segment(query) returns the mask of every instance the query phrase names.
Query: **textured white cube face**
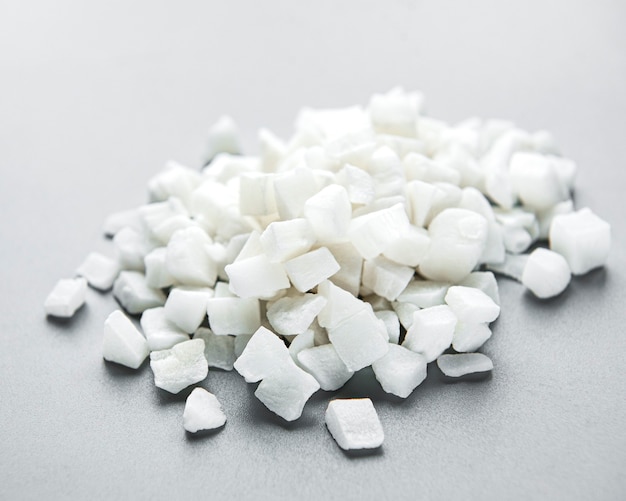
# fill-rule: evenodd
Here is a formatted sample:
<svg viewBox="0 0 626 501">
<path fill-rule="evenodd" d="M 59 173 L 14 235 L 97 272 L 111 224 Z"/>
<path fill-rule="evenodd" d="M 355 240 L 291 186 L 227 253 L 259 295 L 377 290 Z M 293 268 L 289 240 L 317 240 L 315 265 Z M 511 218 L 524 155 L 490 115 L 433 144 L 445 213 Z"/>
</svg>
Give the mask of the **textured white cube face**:
<svg viewBox="0 0 626 501">
<path fill-rule="evenodd" d="M 392 344 L 386 354 L 372 364 L 373 371 L 377 379 L 385 392 L 393 394 L 402 398 L 407 398 L 417 386 L 423 382 L 427 375 L 427 360 L 423 355 L 414 352 L 398 345 Z"/>
<path fill-rule="evenodd" d="M 245 378 L 246 382 L 256 382 L 267 377 L 276 371 L 280 371 L 292 362 L 289 352 L 283 341 L 278 336 L 268 329 L 264 327 L 260 327 L 252 336 L 248 341 L 243 351 L 234 364 L 234 368 Z"/>
<path fill-rule="evenodd" d="M 384 440 L 384 432 L 376 411 L 370 398 L 362 399 L 337 399 L 330 401 L 325 414 L 325 422 L 330 433 L 340 447 L 345 450 L 360 449 L 373 449 L 381 446 Z"/>
<path fill-rule="evenodd" d="M 418 92 L 405 92 L 401 87 L 397 87 L 385 94 L 374 94 L 370 99 L 368 110 L 372 124 L 377 132 L 409 137 L 415 137 L 417 133 L 417 119 L 423 105 L 423 95 Z"/>
<path fill-rule="evenodd" d="M 521 282 L 539 298 L 547 298 L 556 296 L 563 292 L 570 282 L 571 276 L 570 270 L 567 261 L 562 255 L 544 248 L 537 248 L 529 255 L 523 272 Z"/>
<path fill-rule="evenodd" d="M 318 321 L 321 327 L 330 328 L 336 326 L 342 321 L 351 316 L 366 308 L 364 302 L 359 299 L 330 281 L 325 281 L 318 285 L 318 294 L 326 298 L 327 302 L 318 315 Z"/>
<path fill-rule="evenodd" d="M 230 290 L 238 296 L 242 298 L 265 298 L 272 297 L 281 290 L 289 288 L 290 284 L 289 279 L 282 264 L 270 262 L 264 254 L 259 255 L 236 261 L 224 268 L 230 280 Z"/>
<path fill-rule="evenodd" d="M 349 200 L 352 204 L 365 205 L 369 204 L 374 200 L 375 194 L 374 181 L 368 172 L 354 165 L 347 164 L 337 173 L 337 180 L 346 189 Z"/>
<path fill-rule="evenodd" d="M 209 324 L 213 332 L 217 335 L 229 335 L 252 334 L 261 326 L 260 305 L 259 300 L 254 298 L 223 297 L 221 298 L 210 298 L 207 302 L 207 311 L 209 320 Z"/>
<path fill-rule="evenodd" d="M 217 278 L 217 265 L 207 251 L 207 247 L 213 242 L 203 229 L 196 227 L 175 231 L 167 246 L 166 263 L 168 272 L 181 284 L 185 285 L 213 287 Z"/>
<path fill-rule="evenodd" d="M 76 269 L 77 274 L 85 278 L 92 287 L 103 291 L 111 289 L 116 278 L 120 271 L 120 266 L 117 259 L 111 258 L 99 253 L 91 252 L 86 258 L 80 266 Z"/>
<path fill-rule="evenodd" d="M 413 323 L 413 317 L 415 312 L 420 310 L 421 308 L 412 303 L 405 303 L 397 301 L 392 303 L 392 307 L 394 311 L 398 316 L 401 325 L 407 330 L 410 328 Z"/>
<path fill-rule="evenodd" d="M 154 375 L 155 385 L 171 393 L 179 393 L 182 389 L 205 379 L 208 373 L 208 365 L 204 353 L 204 341 L 200 339 L 194 339 L 175 345 L 170 349 L 150 352 L 150 365 Z"/>
<path fill-rule="evenodd" d="M 166 299 L 164 294 L 161 290 L 152 288 L 147 285 L 145 277 L 142 273 L 134 271 L 122 271 L 116 280 L 113 287 L 113 295 L 127 312 L 131 314 L 136 314 L 141 313 L 146 309 L 164 306 Z"/>
<path fill-rule="evenodd" d="M 567 186 L 562 183 L 550 158 L 538 153 L 524 152 L 516 152 L 511 156 L 510 166 L 511 184 L 513 189 L 524 205 L 537 210 L 544 210 L 566 199 L 569 195 Z"/>
<path fill-rule="evenodd" d="M 411 350 L 424 355 L 429 363 L 441 355 L 452 343 L 454 331 L 457 323 L 457 318 L 449 306 L 443 305 L 423 309 L 418 311 L 414 314 L 412 326 L 408 329 L 403 346 Z"/>
<path fill-rule="evenodd" d="M 167 247 L 158 247 L 149 252 L 144 258 L 145 268 L 145 276 L 146 284 L 152 288 L 159 289 L 172 286 L 176 281 L 167 269 L 167 265 L 166 261 L 167 251 Z"/>
<path fill-rule="evenodd" d="M 301 292 L 306 292 L 312 289 L 319 284 L 336 273 L 340 269 L 339 265 L 329 250 L 325 247 L 321 247 L 317 249 L 290 260 L 285 263 L 285 269 L 291 282 L 296 289 Z"/>
<path fill-rule="evenodd" d="M 166 318 L 189 334 L 195 332 L 202 323 L 206 316 L 207 306 L 208 301 L 214 294 L 213 290 L 208 288 L 180 287 L 176 287 L 171 289 L 165 303 L 164 310 Z"/>
<path fill-rule="evenodd" d="M 568 263 L 572 273 L 576 275 L 583 274 L 593 269 L 604 265 L 608 257 L 611 239 L 610 225 L 596 215 L 588 208 L 584 208 L 569 214 L 558 215 L 554 217 L 550 230 L 550 249 L 564 256 Z"/>
<path fill-rule="evenodd" d="M 183 416 L 183 426 L 188 432 L 195 433 L 202 430 L 210 430 L 218 428 L 224 425 L 226 421 L 226 417 L 222 409 L 222 407 L 216 396 L 202 388 L 195 388 L 187 398 L 185 405 Z"/>
<path fill-rule="evenodd" d="M 470 273 L 459 285 L 475 288 L 480 290 L 486 294 L 498 305 L 500 305 L 499 291 L 496 279 L 492 272 L 485 272 L 479 271 Z"/>
<path fill-rule="evenodd" d="M 240 178 L 239 187 L 240 191 L 239 202 L 239 210 L 242 215 L 259 216 L 267 216 L 277 212 L 276 203 L 274 193 L 273 174 L 255 173 L 245 173 Z"/>
<path fill-rule="evenodd" d="M 144 310 L 141 317 L 140 323 L 148 344 L 150 351 L 168 349 L 181 342 L 189 340 L 188 334 L 173 323 L 166 317 L 163 306 Z"/>
<path fill-rule="evenodd" d="M 227 371 L 232 370 L 236 359 L 235 348 L 235 342 L 236 338 L 232 336 L 216 335 L 209 329 L 201 327 L 195 332 L 193 338 L 203 340 L 205 344 L 205 348 L 204 353 L 209 367 L 215 367 Z"/>
<path fill-rule="evenodd" d="M 327 300 L 324 296 L 317 294 L 303 294 L 303 295 L 292 297 L 283 297 L 268 305 L 266 313 L 269 322 L 277 333 L 287 335 L 296 335 L 305 332 L 320 312 L 327 305 Z"/>
<path fill-rule="evenodd" d="M 126 366 L 130 368 L 137 369 L 143 362 L 150 352 L 146 340 L 137 329 L 128 317 L 127 318 L 121 310 L 116 310 L 109 315 L 105 321 L 104 327 L 103 348 L 103 359 Z"/>
<path fill-rule="evenodd" d="M 281 220 L 287 220 L 302 217 L 305 202 L 318 191 L 318 187 L 317 182 L 312 170 L 304 167 L 297 167 L 292 170 L 276 174 L 274 178 L 274 190 L 277 209 Z"/>
<path fill-rule="evenodd" d="M 425 280 L 412 280 L 398 297 L 397 300 L 404 303 L 411 303 L 421 308 L 426 308 L 444 304 L 444 299 L 450 284 L 445 282 L 441 282 Z"/>
<path fill-rule="evenodd" d="M 84 278 L 76 278 L 74 279 L 62 279 L 57 282 L 52 290 L 47 297 L 44 303 L 44 308 L 47 315 L 65 318 L 72 317 L 79 308 L 84 304 L 87 291 L 87 280 Z"/>
<path fill-rule="evenodd" d="M 471 287 L 459 286 L 452 286 L 448 290 L 444 299 L 457 317 L 459 321 L 469 323 L 482 323 L 494 321 L 498 316 L 500 312 L 500 307 L 486 294 L 480 290 Z"/>
<path fill-rule="evenodd" d="M 489 327 L 486 323 L 468 323 L 458 322 L 455 328 L 452 345 L 457 352 L 472 352 L 477 350 L 490 338 L 492 333 Z"/>
<path fill-rule="evenodd" d="M 397 238 L 389 243 L 384 252 L 384 256 L 393 261 L 399 264 L 414 267 L 418 266 L 424 258 L 428 250 L 430 239 L 426 230 L 411 225 L 408 229 Z"/>
<path fill-rule="evenodd" d="M 272 262 L 283 262 L 307 252 L 311 247 L 315 241 L 315 237 L 312 226 L 306 219 L 299 218 L 286 221 L 271 222 L 260 236 L 260 243 L 268 259 Z"/>
<path fill-rule="evenodd" d="M 351 221 L 348 232 L 348 236 L 351 242 L 364 259 L 371 259 L 384 252 L 388 244 L 402 235 L 410 225 L 403 204 L 396 204 L 391 207 L 383 209 L 354 218 Z"/>
<path fill-rule="evenodd" d="M 385 325 L 387 332 L 388 338 L 388 342 L 398 344 L 399 340 L 400 332 L 400 322 L 398 316 L 396 312 L 392 310 L 379 310 L 374 312 L 375 316 L 379 319 L 382 320 Z"/>
<path fill-rule="evenodd" d="M 364 286 L 368 287 L 376 294 L 385 298 L 390 301 L 395 300 L 402 292 L 406 287 L 414 275 L 414 269 L 410 267 L 397 264 L 382 256 L 379 256 L 375 258 L 364 262 L 362 281 Z"/>
<path fill-rule="evenodd" d="M 320 346 L 312 347 L 299 351 L 297 358 L 300 366 L 317 380 L 322 390 L 327 391 L 334 391 L 342 387 L 352 376 L 354 372 L 348 369 L 342 360 L 341 360 L 332 344 L 327 344 Z"/>
<path fill-rule="evenodd" d="M 339 244 L 333 244 L 326 247 L 330 250 L 340 267 L 338 271 L 329 278 L 334 284 L 349 292 L 354 296 L 358 296 L 360 288 L 363 259 L 354 246 L 349 242 Z"/>
<path fill-rule="evenodd" d="M 348 195 L 344 187 L 336 184 L 331 184 L 307 200 L 304 206 L 304 215 L 312 228 L 317 241 L 324 244 L 344 241 L 347 237 L 347 232 L 352 213 L 352 209 Z"/>
<path fill-rule="evenodd" d="M 145 229 L 141 227 L 137 229 L 129 227 L 124 227 L 114 235 L 113 241 L 121 268 L 127 270 L 144 271 L 144 257 L 157 246 L 148 236 Z"/>
<path fill-rule="evenodd" d="M 449 377 L 460 377 L 474 373 L 487 372 L 493 370 L 493 363 L 487 356 L 481 353 L 464 353 L 460 354 L 441 355 L 437 360 L 437 365 L 444 374 Z"/>
</svg>

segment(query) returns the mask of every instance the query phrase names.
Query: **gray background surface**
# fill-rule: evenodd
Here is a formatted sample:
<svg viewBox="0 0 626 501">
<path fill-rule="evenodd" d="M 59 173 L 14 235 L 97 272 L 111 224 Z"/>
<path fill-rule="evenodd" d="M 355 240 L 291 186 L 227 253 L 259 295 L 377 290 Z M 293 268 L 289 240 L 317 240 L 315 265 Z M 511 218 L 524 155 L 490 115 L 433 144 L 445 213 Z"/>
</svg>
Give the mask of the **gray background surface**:
<svg viewBox="0 0 626 501">
<path fill-rule="evenodd" d="M 0 1 L 0 272 L 3 286 L 0 304 L 0 499 L 214 498 L 225 499 L 626 499 L 626 336 L 624 331 L 626 99 L 626 4 L 622 1 L 344 1 L 323 0 L 314 2 Z M 222 400 L 229 421 L 221 432 L 199 438 L 187 437 L 182 427 L 183 394 L 173 397 L 155 388 L 148 365 L 135 372 L 103 363 L 100 350 L 103 320 L 115 305 L 111 297 L 89 290 L 88 303 L 71 322 L 46 320 L 41 303 L 58 278 L 69 276 L 90 250 L 111 251 L 100 232 L 106 214 L 144 203 L 147 180 L 170 158 L 198 166 L 205 131 L 223 113 L 230 113 L 239 124 L 247 151 L 256 151 L 256 130 L 263 125 L 287 137 L 297 110 L 304 105 L 331 107 L 366 102 L 370 94 L 397 85 L 424 90 L 430 114 L 453 122 L 473 115 L 511 119 L 529 130 L 544 128 L 554 132 L 564 153 L 579 163 L 576 206 L 588 206 L 612 224 L 614 241 L 607 268 L 574 280 L 567 292 L 553 301 L 537 302 L 516 283 L 501 281 L 503 311 L 484 350 L 495 362 L 493 376 L 485 381 L 444 384 L 433 366 L 426 381 L 406 402 L 383 395 L 365 370 L 339 392 L 340 396 L 372 395 L 387 435 L 384 446 L 375 454 L 355 458 L 340 451 L 325 429 L 322 416 L 331 394 L 317 393 L 297 423 L 282 423 L 253 398 L 253 390 L 237 374 L 212 371 L 204 384 Z"/>
</svg>

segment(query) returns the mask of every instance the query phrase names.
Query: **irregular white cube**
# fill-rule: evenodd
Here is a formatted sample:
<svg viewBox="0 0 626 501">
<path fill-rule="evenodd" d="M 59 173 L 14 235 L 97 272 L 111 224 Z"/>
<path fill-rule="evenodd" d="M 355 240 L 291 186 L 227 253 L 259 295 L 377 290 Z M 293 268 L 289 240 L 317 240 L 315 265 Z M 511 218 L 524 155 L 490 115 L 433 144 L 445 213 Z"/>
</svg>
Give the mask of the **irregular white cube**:
<svg viewBox="0 0 626 501">
<path fill-rule="evenodd" d="M 174 285 L 176 281 L 172 275 L 168 272 L 166 261 L 167 251 L 167 247 L 158 247 L 149 252 L 144 259 L 146 283 L 151 287 L 157 289 L 165 288 Z"/>
<path fill-rule="evenodd" d="M 592 212 L 589 208 L 584 208 L 572 213 L 554 216 L 550 230 L 550 248 L 565 257 L 573 274 L 576 275 L 583 274 L 597 267 L 604 266 L 608 257 L 611 240 L 611 234 L 610 225 Z"/>
<path fill-rule="evenodd" d="M 413 323 L 413 316 L 415 312 L 420 310 L 421 308 L 413 303 L 407 302 L 402 302 L 396 301 L 392 303 L 392 307 L 394 311 L 398 316 L 399 322 L 407 331 Z"/>
<path fill-rule="evenodd" d="M 55 285 L 44 301 L 44 308 L 47 315 L 64 318 L 72 317 L 75 313 L 85 302 L 87 290 L 87 279 L 80 277 L 71 279 L 61 279 Z"/>
<path fill-rule="evenodd" d="M 384 432 L 373 404 L 369 397 L 359 399 L 337 399 L 330 401 L 325 414 L 325 421 L 329 431 L 339 446 L 344 450 L 361 449 L 373 449 L 381 446 L 384 440 Z"/>
<path fill-rule="evenodd" d="M 348 236 L 353 245 L 365 259 L 370 259 L 375 257 L 385 251 L 389 243 L 400 237 L 408 228 L 410 224 L 406 213 L 403 204 L 396 204 L 391 207 L 375 211 L 352 219 L 348 231 Z"/>
<path fill-rule="evenodd" d="M 516 254 L 526 251 L 531 244 L 533 240 L 529 232 L 525 228 L 503 226 L 503 240 L 506 251 Z"/>
<path fill-rule="evenodd" d="M 373 312 L 378 319 L 382 320 L 385 325 L 387 331 L 388 337 L 388 341 L 391 343 L 398 344 L 399 340 L 400 332 L 400 324 L 398 316 L 396 312 L 392 310 L 379 310 Z"/>
<path fill-rule="evenodd" d="M 492 333 L 487 323 L 464 323 L 459 321 L 456 326 L 453 337 L 452 346 L 458 352 L 472 352 L 477 350 L 490 338 Z"/>
<path fill-rule="evenodd" d="M 170 348 L 179 343 L 189 340 L 188 334 L 166 318 L 163 306 L 145 310 L 142 314 L 140 321 L 141 326 L 147 341 L 150 351 L 156 351 Z"/>
<path fill-rule="evenodd" d="M 407 398 L 417 386 L 423 382 L 427 375 L 427 361 L 425 357 L 406 348 L 395 344 L 391 344 L 386 355 L 375 361 L 372 365 L 373 370 L 376 377 L 385 392 L 393 394 L 402 398 Z"/>
<path fill-rule="evenodd" d="M 337 181 L 346 189 L 349 200 L 352 204 L 366 205 L 370 203 L 374 200 L 375 194 L 374 181 L 368 172 L 356 166 L 347 163 L 337 174 Z"/>
<path fill-rule="evenodd" d="M 205 344 L 205 356 L 209 367 L 216 367 L 223 370 L 228 371 L 232 370 L 236 359 L 235 352 L 235 337 L 232 336 L 216 335 L 208 328 L 199 328 L 194 334 L 193 339 L 199 338 L 203 340 Z"/>
<path fill-rule="evenodd" d="M 210 128 L 207 136 L 205 154 L 205 163 L 209 163 L 217 154 L 223 153 L 240 154 L 241 148 L 238 136 L 239 134 L 236 124 L 230 116 L 224 115 L 219 118 Z"/>
<path fill-rule="evenodd" d="M 156 386 L 172 393 L 178 393 L 183 389 L 206 378 L 208 374 L 208 365 L 204 353 L 204 341 L 200 339 L 194 339 L 174 345 L 171 349 L 150 352 L 150 365 L 153 372 Z"/>
<path fill-rule="evenodd" d="M 258 298 L 268 298 L 273 296 L 281 290 L 289 288 L 290 284 L 289 279 L 281 263 L 272 263 L 263 253 L 249 258 L 238 260 L 231 264 L 226 266 L 225 269 L 230 281 L 230 290 L 240 297 L 245 298 L 255 297 Z"/>
<path fill-rule="evenodd" d="M 430 238 L 426 230 L 411 225 L 407 230 L 398 237 L 389 243 L 384 252 L 385 257 L 399 264 L 414 267 L 418 266 L 424 258 L 428 250 L 430 243 Z"/>
<path fill-rule="evenodd" d="M 208 300 L 213 297 L 214 293 L 212 289 L 208 288 L 186 287 L 176 287 L 171 289 L 165 303 L 164 310 L 166 318 L 176 325 L 184 331 L 190 334 L 196 331 L 206 317 Z"/>
<path fill-rule="evenodd" d="M 239 210 L 242 215 L 259 216 L 267 216 L 277 212 L 276 203 L 274 193 L 274 175 L 264 173 L 252 172 L 241 175 L 239 183 Z"/>
<path fill-rule="evenodd" d="M 113 362 L 135 369 L 139 367 L 149 354 L 149 348 L 146 340 L 128 317 L 120 310 L 116 310 L 107 317 L 104 324 L 103 353 L 103 359 Z"/>
<path fill-rule="evenodd" d="M 199 387 L 197 387 L 191 392 L 186 401 L 183 416 L 183 426 L 186 431 L 193 433 L 203 430 L 209 430 L 218 428 L 224 425 L 226 421 L 226 417 L 223 411 L 220 403 L 215 395 Z"/>
<path fill-rule="evenodd" d="M 144 271 L 144 258 L 149 252 L 157 246 L 157 243 L 151 240 L 142 229 L 138 230 L 130 227 L 125 227 L 116 233 L 113 240 L 118 257 L 119 263 L 122 269 L 140 271 Z"/>
<path fill-rule="evenodd" d="M 305 167 L 296 167 L 294 169 L 276 174 L 274 178 L 274 188 L 276 204 L 280 219 L 287 220 L 302 217 L 305 202 L 318 191 L 316 179 L 312 170 Z"/>
<path fill-rule="evenodd" d="M 77 268 L 76 273 L 85 278 L 90 285 L 95 288 L 103 291 L 111 289 L 116 278 L 120 271 L 120 266 L 117 260 L 96 252 L 91 252 L 86 258 L 81 265 Z"/>
<path fill-rule="evenodd" d="M 122 271 L 114 283 L 113 290 L 113 295 L 128 313 L 133 314 L 137 314 L 142 312 L 147 309 L 165 305 L 166 298 L 161 290 L 152 288 L 147 285 L 145 277 L 142 273 L 134 271 Z"/>
<path fill-rule="evenodd" d="M 464 280 L 459 283 L 459 285 L 475 288 L 481 290 L 486 294 L 498 305 L 500 304 L 498 285 L 495 277 L 492 272 L 485 272 L 479 271 L 470 273 Z"/>
<path fill-rule="evenodd" d="M 300 334 L 306 331 L 322 309 L 326 306 L 327 300 L 324 296 L 317 294 L 305 294 L 293 297 L 283 297 L 268 305 L 266 313 L 268 320 L 276 332 L 280 334 L 289 335 Z"/>
<path fill-rule="evenodd" d="M 453 286 L 448 289 L 445 297 L 445 301 L 450 307 L 460 322 L 471 323 L 482 323 L 494 321 L 498 316 L 500 312 L 500 307 L 486 294 L 482 291 L 471 287 L 459 286 Z"/>
<path fill-rule="evenodd" d="M 345 188 L 336 184 L 331 184 L 320 191 L 307 200 L 304 205 L 304 216 L 312 228 L 317 241 L 323 243 L 331 243 L 343 241 L 346 237 L 352 213 L 352 207 Z"/>
<path fill-rule="evenodd" d="M 175 232 L 167 245 L 166 264 L 169 273 L 181 284 L 201 287 L 206 286 L 213 287 L 217 278 L 217 264 L 210 256 L 207 250 L 212 241 L 205 231 L 197 227 L 190 227 Z"/>
<path fill-rule="evenodd" d="M 261 325 L 260 307 L 259 300 L 254 298 L 222 297 L 220 298 L 210 298 L 207 302 L 207 310 L 209 321 L 211 328 L 216 335 L 228 335 L 253 334 Z"/>
<path fill-rule="evenodd" d="M 349 242 L 329 245 L 328 248 L 341 268 L 329 278 L 334 284 L 349 292 L 354 296 L 358 296 L 361 280 L 363 259 L 354 246 Z"/>
<path fill-rule="evenodd" d="M 330 328 L 335 326 L 344 320 L 367 308 L 366 303 L 329 281 L 325 281 L 318 285 L 318 294 L 326 298 L 326 304 L 317 317 L 320 327 Z"/>
<path fill-rule="evenodd" d="M 224 297 L 237 297 L 231 290 L 228 282 L 217 282 L 213 290 L 213 297 L 217 298 Z"/>
<path fill-rule="evenodd" d="M 289 346 L 288 350 L 290 355 L 292 359 L 296 364 L 300 366 L 299 362 L 297 357 L 299 352 L 306 349 L 311 348 L 315 346 L 315 331 L 312 329 L 308 329 L 302 333 L 295 336 L 292 340 Z"/>
<path fill-rule="evenodd" d="M 264 172 L 275 172 L 281 161 L 283 160 L 287 153 L 287 146 L 284 141 L 267 128 L 260 128 L 258 134 L 258 138 L 261 161 L 261 170 Z"/>
<path fill-rule="evenodd" d="M 301 292 L 307 292 L 337 272 L 340 267 L 330 251 L 324 246 L 299 256 L 288 261 L 284 264 L 285 270 L 291 282 L 295 288 Z"/>
<path fill-rule="evenodd" d="M 260 236 L 260 242 L 267 257 L 271 262 L 283 262 L 300 255 L 304 253 L 310 249 L 315 241 L 315 237 L 312 226 L 306 219 L 299 218 L 286 221 L 279 221 L 271 223 Z"/>
<path fill-rule="evenodd" d="M 421 308 L 426 308 L 444 304 L 444 298 L 450 285 L 449 283 L 426 280 L 414 280 L 409 283 L 401 294 L 396 298 L 400 302 L 411 303 Z"/>
<path fill-rule="evenodd" d="M 537 213 L 537 217 L 539 229 L 538 238 L 546 241 L 549 238 L 550 228 L 555 217 L 562 214 L 568 214 L 574 212 L 574 205 L 572 200 L 568 199 L 544 211 L 540 211 Z"/>
<path fill-rule="evenodd" d="M 549 157 L 540 154 L 528 152 L 517 152 L 512 155 L 510 162 L 510 172 L 512 188 L 518 195 L 523 204 L 537 210 L 544 210 L 566 199 L 569 195 L 566 187 L 561 181 L 554 166 Z"/>
<path fill-rule="evenodd" d="M 441 371 L 448 377 L 461 377 L 465 375 L 474 373 L 487 372 L 493 370 L 493 364 L 490 358 L 481 353 L 464 353 L 462 354 L 448 354 L 440 356 L 437 360 L 437 364 Z"/>
<path fill-rule="evenodd" d="M 414 313 L 413 322 L 411 326 L 408 330 L 402 346 L 418 353 L 423 354 L 426 358 L 427 362 L 431 362 L 441 355 L 451 345 L 457 321 L 457 317 L 449 306 L 444 305 L 422 309 Z"/>
<path fill-rule="evenodd" d="M 202 178 L 199 172 L 193 169 L 179 164 L 175 162 L 168 162 L 164 170 L 152 178 L 148 183 L 148 187 L 149 197 L 152 202 L 159 201 L 164 201 L 172 197 L 176 197 L 185 204 L 189 202 L 192 192 L 200 183 Z"/>
<path fill-rule="evenodd" d="M 382 256 L 377 256 L 376 258 L 364 261 L 362 280 L 363 285 L 369 288 L 374 292 L 390 301 L 394 300 L 399 296 L 409 283 L 414 274 L 414 269 L 410 267 L 397 264 Z"/>
<path fill-rule="evenodd" d="M 325 345 L 308 348 L 300 351 L 297 356 L 299 364 L 304 370 L 313 375 L 320 385 L 321 389 L 325 391 L 334 391 L 342 387 L 352 376 L 354 372 L 348 369 L 337 353 L 332 344 L 325 344 Z"/>
<path fill-rule="evenodd" d="M 268 329 L 264 327 L 260 327 L 252 336 L 246 345 L 243 351 L 234 363 L 234 367 L 244 378 L 247 383 L 256 382 L 267 377 L 277 371 L 283 370 L 289 363 L 293 363 L 290 356 L 287 348 L 284 343 L 278 336 Z"/>
<path fill-rule="evenodd" d="M 375 94 L 370 98 L 368 110 L 372 124 L 377 132 L 410 137 L 415 137 L 417 133 L 417 120 L 423 105 L 424 98 L 422 94 L 418 92 L 406 92 L 402 87 L 395 87 L 385 94 Z"/>
<path fill-rule="evenodd" d="M 571 275 L 569 265 L 562 255 L 550 250 L 542 248 L 536 248 L 528 257 L 521 279 L 523 285 L 533 292 L 538 298 L 547 298 L 556 296 L 563 292 L 567 287 L 571 279 Z"/>
<path fill-rule="evenodd" d="M 139 212 L 146 227 L 152 236 L 162 243 L 167 243 L 173 232 L 176 227 L 185 227 L 194 225 L 194 223 L 190 218 L 187 210 L 181 200 L 175 197 L 172 197 L 161 202 L 152 203 L 139 207 Z"/>
</svg>

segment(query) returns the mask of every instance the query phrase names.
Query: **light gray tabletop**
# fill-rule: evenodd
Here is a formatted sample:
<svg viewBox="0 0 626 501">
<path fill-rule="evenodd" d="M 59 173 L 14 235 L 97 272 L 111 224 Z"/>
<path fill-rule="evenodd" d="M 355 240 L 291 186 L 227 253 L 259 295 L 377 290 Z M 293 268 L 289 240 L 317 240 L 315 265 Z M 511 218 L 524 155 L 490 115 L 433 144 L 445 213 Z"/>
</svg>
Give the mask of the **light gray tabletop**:
<svg viewBox="0 0 626 501">
<path fill-rule="evenodd" d="M 0 499 L 297 499 L 626 499 L 626 335 L 624 331 L 626 100 L 626 3 L 617 1 L 440 1 L 192 2 L 17 2 L 0 3 L 0 275 L 3 285 L 0 306 Z M 225 112 L 237 120 L 247 152 L 256 152 L 256 130 L 263 125 L 283 136 L 289 135 L 296 112 L 303 105 L 327 107 L 366 103 L 370 94 L 399 85 L 425 92 L 430 115 L 453 122 L 473 115 L 510 119 L 527 129 L 552 130 L 565 154 L 579 163 L 576 206 L 589 206 L 612 225 L 613 245 L 607 267 L 574 280 L 567 292 L 555 300 L 538 302 L 514 282 L 501 280 L 502 314 L 484 351 L 496 364 L 491 378 L 446 385 L 432 366 L 427 380 L 406 402 L 384 395 L 367 370 L 357 374 L 336 396 L 372 396 L 386 433 L 384 447 L 372 455 L 343 454 L 324 427 L 323 414 L 331 393 L 315 394 L 298 422 L 286 424 L 266 410 L 239 375 L 213 370 L 203 385 L 218 396 L 229 419 L 222 431 L 198 438 L 188 437 L 181 426 L 185 392 L 175 397 L 155 388 L 148 364 L 136 372 L 104 363 L 101 358 L 102 323 L 115 304 L 111 297 L 89 290 L 88 303 L 70 322 L 47 320 L 42 302 L 57 279 L 69 276 L 90 250 L 112 251 L 100 232 L 107 214 L 145 202 L 147 181 L 169 158 L 198 167 L 206 128 Z"/>
</svg>

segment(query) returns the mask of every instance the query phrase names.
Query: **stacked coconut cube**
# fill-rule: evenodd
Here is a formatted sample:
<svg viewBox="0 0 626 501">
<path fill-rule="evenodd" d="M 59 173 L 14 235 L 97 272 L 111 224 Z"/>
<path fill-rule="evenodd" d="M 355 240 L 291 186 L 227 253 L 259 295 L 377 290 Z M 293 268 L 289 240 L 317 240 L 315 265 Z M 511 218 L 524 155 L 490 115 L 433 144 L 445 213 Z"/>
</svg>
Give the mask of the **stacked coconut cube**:
<svg viewBox="0 0 626 501">
<path fill-rule="evenodd" d="M 517 278 L 539 297 L 551 297 L 565 290 L 571 275 L 584 273 L 605 263 L 610 243 L 610 226 L 586 208 L 575 212 L 571 197 L 576 165 L 560 156 L 551 135 L 544 131 L 529 133 L 506 121 L 472 119 L 453 125 L 423 115 L 421 94 L 397 89 L 371 97 L 368 106 L 326 110 L 303 109 L 297 117 L 295 134 L 286 142 L 264 128 L 259 134 L 260 155 L 241 156 L 235 125 L 228 117 L 220 120 L 209 132 L 206 167 L 199 171 L 171 163 L 148 183 L 150 204 L 110 216 L 104 230 L 114 240 L 116 259 L 91 254 L 77 272 L 94 287 L 112 290 L 125 312 L 141 315 L 142 336 L 120 311 L 109 317 L 105 331 L 105 358 L 135 368 L 149 354 L 157 385 L 173 393 L 205 379 L 209 365 L 226 370 L 234 368 L 250 382 L 260 382 L 255 395 L 271 410 L 288 420 L 298 419 L 308 398 L 319 389 L 334 391 L 346 383 L 355 372 L 370 365 L 384 390 L 405 399 L 425 378 L 427 364 L 444 356 L 443 363 L 455 375 L 491 367 L 483 359 L 459 354 L 477 351 L 491 336 L 490 325 L 500 313 L 497 283 L 492 271 Z M 75 291 L 64 309 L 56 304 L 51 313 L 76 310 Z M 547 238 L 550 247 L 528 251 Z M 205 398 L 196 397 L 207 408 L 216 407 Z"/>
</svg>

